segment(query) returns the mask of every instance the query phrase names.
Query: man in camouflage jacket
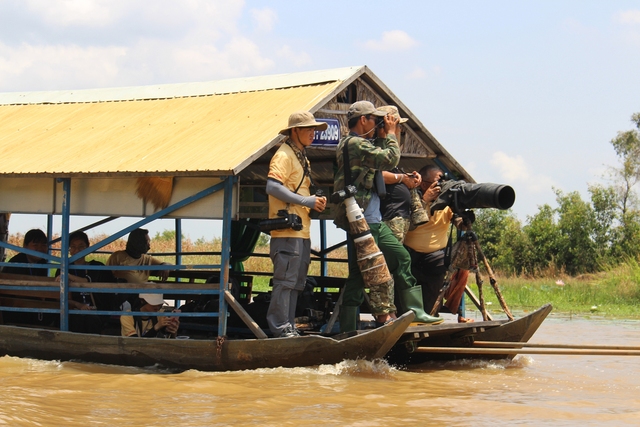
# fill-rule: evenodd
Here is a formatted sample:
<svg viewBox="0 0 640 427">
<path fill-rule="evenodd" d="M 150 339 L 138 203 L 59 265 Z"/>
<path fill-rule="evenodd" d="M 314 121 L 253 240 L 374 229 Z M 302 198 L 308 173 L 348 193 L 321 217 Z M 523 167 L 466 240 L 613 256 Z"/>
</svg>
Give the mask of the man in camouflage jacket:
<svg viewBox="0 0 640 427">
<path fill-rule="evenodd" d="M 399 163 L 400 153 L 395 134 L 397 120 L 383 112 L 377 111 L 372 102 L 360 101 L 351 105 L 348 115 L 350 134 L 342 138 L 336 150 L 337 164 L 338 168 L 334 180 L 334 190 L 337 191 L 345 188 L 345 166 L 351 178 L 350 183 L 357 187 L 356 201 L 362 209 L 374 239 L 380 244 L 379 237 L 381 226 L 390 234 L 390 230 L 381 223 L 380 200 L 374 180 L 376 170 L 384 170 L 393 168 Z M 348 332 L 356 329 L 357 308 L 363 303 L 365 285 L 353 252 L 353 244 L 351 244 L 349 254 L 349 275 L 345 284 L 345 289 L 339 315 L 341 332 Z M 395 316 L 396 307 L 393 302 L 393 286 L 386 284 L 370 290 L 371 309 L 377 321 L 384 323 Z M 383 117 L 389 135 L 376 147 L 368 138 L 375 138 L 376 121 Z M 335 224 L 344 229 L 349 229 L 343 202 L 338 207 L 335 218 Z M 345 144 L 347 144 L 349 163 L 345 165 L 343 153 Z"/>
<path fill-rule="evenodd" d="M 342 138 L 336 150 L 337 168 L 334 180 L 334 191 L 342 190 L 348 184 L 355 185 L 357 190 L 355 197 L 358 204 L 363 210 L 372 235 L 385 257 L 389 270 L 402 289 L 414 288 L 421 291 L 410 271 L 410 260 L 405 249 L 382 220 L 380 209 L 380 199 L 376 185 L 375 175 L 376 171 L 389 170 L 397 166 L 400 159 L 400 151 L 395 134 L 398 118 L 379 110 L 369 101 L 358 101 L 350 106 L 347 116 L 350 134 Z M 349 253 L 349 275 L 345 283 L 345 289 L 339 315 L 341 333 L 356 330 L 357 310 L 364 300 L 365 283 L 358 267 L 353 249 L 353 241 L 349 235 L 351 243 Z M 393 282 L 377 286 L 368 286 L 372 313 L 378 323 L 385 323 L 396 317 L 395 311 Z M 419 307 L 412 303 L 402 304 L 416 312 L 416 320 L 427 323 L 441 323 L 441 319 L 431 317 L 424 313 L 420 294 Z M 341 228 L 348 229 L 348 225 L 344 203 L 340 203 L 336 212 L 335 223 Z M 372 141 L 376 136 L 376 128 L 381 119 L 384 126 L 385 138 L 379 138 L 374 146 Z M 345 143 L 348 151 L 348 165 L 345 164 L 344 153 Z M 350 181 L 345 183 L 345 169 L 350 175 Z M 377 181 L 384 187 L 382 179 Z"/>
</svg>

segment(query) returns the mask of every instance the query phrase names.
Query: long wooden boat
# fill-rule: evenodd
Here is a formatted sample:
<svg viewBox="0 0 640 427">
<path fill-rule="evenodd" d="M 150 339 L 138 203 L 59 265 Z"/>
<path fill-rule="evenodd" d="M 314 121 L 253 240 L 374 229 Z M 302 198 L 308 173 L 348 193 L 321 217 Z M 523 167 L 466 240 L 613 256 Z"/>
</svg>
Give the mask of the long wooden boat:
<svg viewBox="0 0 640 427">
<path fill-rule="evenodd" d="M 444 323 L 439 325 L 423 327 L 409 327 L 393 349 L 388 355 L 390 362 L 400 365 L 407 365 L 423 363 L 429 361 L 444 361 L 460 359 L 509 359 L 515 357 L 515 354 L 488 354 L 478 347 L 474 347 L 474 343 L 478 341 L 499 342 L 519 342 L 526 343 L 534 334 L 552 310 L 552 304 L 546 304 L 537 310 L 521 318 L 510 321 L 506 320 L 475 322 L 462 324 L 456 323 Z"/>
<path fill-rule="evenodd" d="M 361 359 L 372 360 L 382 358 L 402 336 L 414 317 L 413 313 L 407 313 L 394 322 L 384 326 L 341 339 L 315 335 L 288 338 L 223 340 L 169 339 L 126 337 L 75 333 L 52 330 L 0 325 L 0 354 L 48 360 L 79 361 L 140 367 L 156 365 L 179 370 L 195 369 L 206 371 L 227 371 L 262 368 L 313 366 L 323 364 L 335 364 L 347 359 Z"/>
</svg>

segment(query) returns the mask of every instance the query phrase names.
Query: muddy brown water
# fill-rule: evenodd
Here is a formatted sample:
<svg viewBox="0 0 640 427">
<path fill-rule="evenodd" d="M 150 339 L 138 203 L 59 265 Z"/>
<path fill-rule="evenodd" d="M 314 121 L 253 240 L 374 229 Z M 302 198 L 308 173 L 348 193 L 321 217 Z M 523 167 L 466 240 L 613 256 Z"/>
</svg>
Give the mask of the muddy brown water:
<svg viewBox="0 0 640 427">
<path fill-rule="evenodd" d="M 512 362 L 461 361 L 445 363 L 427 363 L 407 371 L 394 368 L 383 362 L 348 361 L 338 364 L 310 368 L 276 369 L 215 373 L 189 371 L 176 374 L 152 367 L 144 369 L 66 362 L 62 363 L 0 356 L 0 425 L 17 426 L 286 426 L 390 426 L 413 425 L 468 426 L 597 426 L 640 426 L 640 356 L 517 356 Z M 640 345 L 640 322 L 550 317 L 530 342 L 620 345 Z"/>
</svg>

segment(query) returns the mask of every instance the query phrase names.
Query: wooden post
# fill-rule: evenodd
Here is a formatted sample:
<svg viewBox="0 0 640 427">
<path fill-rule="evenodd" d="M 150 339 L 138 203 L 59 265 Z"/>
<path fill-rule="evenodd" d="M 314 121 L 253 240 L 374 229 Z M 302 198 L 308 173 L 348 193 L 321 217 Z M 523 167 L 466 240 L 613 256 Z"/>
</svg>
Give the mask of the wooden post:
<svg viewBox="0 0 640 427">
<path fill-rule="evenodd" d="M 262 330 L 259 326 L 236 300 L 231 293 L 227 289 L 224 292 L 225 299 L 230 306 L 232 307 L 247 326 L 254 334 L 258 339 L 264 339 L 268 338 L 266 334 Z"/>
</svg>

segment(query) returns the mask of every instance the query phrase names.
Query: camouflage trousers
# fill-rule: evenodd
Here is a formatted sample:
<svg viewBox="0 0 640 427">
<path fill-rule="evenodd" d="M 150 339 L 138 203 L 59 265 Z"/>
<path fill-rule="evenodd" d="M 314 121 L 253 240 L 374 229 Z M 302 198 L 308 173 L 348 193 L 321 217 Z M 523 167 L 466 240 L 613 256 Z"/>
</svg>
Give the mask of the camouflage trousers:
<svg viewBox="0 0 640 427">
<path fill-rule="evenodd" d="M 392 279 L 388 282 L 377 285 L 373 285 L 369 287 L 369 303 L 373 314 L 376 315 L 392 313 L 397 311 L 394 302 L 394 283 Z"/>
<path fill-rule="evenodd" d="M 383 221 L 389 228 L 393 234 L 398 240 L 400 243 L 404 243 L 405 236 L 409 229 L 410 225 L 410 218 L 404 218 L 397 216 L 391 219 Z"/>
<path fill-rule="evenodd" d="M 396 287 L 401 291 L 417 285 L 415 279 L 411 274 L 411 260 L 409 254 L 393 235 L 390 229 L 383 223 L 379 224 L 369 224 L 371 232 L 384 256 L 390 272 L 394 280 L 380 285 L 375 288 L 369 288 L 370 307 L 373 315 L 381 315 L 396 312 L 396 307 L 394 303 L 394 288 Z M 349 276 L 345 284 L 345 291 L 343 297 L 343 306 L 354 306 L 359 307 L 364 301 L 365 284 L 357 264 L 356 259 L 353 240 L 349 236 Z"/>
</svg>

